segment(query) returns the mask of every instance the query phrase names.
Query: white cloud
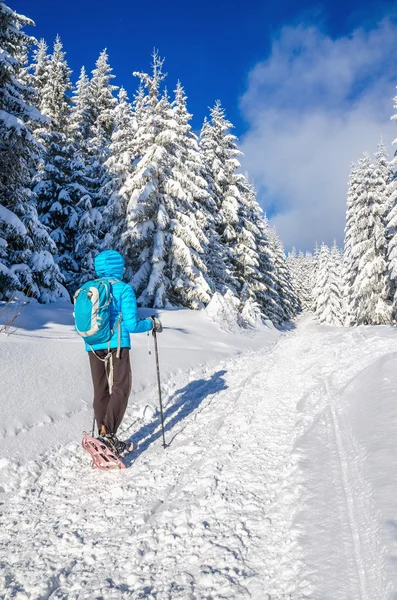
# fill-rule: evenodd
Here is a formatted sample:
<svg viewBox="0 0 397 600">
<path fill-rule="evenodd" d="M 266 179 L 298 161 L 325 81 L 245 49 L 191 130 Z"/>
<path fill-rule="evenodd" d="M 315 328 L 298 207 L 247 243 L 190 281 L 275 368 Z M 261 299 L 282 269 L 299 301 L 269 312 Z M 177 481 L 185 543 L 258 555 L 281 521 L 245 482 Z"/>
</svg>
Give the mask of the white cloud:
<svg viewBox="0 0 397 600">
<path fill-rule="evenodd" d="M 244 166 L 254 180 L 262 206 L 272 215 L 272 220 L 287 247 L 312 248 L 315 241 L 331 243 L 335 237 L 341 245 L 343 236 L 347 183 L 351 162 L 357 160 L 365 150 L 374 153 L 381 136 L 388 145 L 395 137 L 395 124 L 390 122 L 397 79 L 397 26 L 385 19 L 370 31 L 357 30 L 348 37 L 333 40 L 314 26 L 285 27 L 274 41 L 269 57 L 254 67 L 249 76 L 248 89 L 241 101 L 241 108 L 250 127 L 242 140 L 242 148 L 245 154 Z"/>
</svg>

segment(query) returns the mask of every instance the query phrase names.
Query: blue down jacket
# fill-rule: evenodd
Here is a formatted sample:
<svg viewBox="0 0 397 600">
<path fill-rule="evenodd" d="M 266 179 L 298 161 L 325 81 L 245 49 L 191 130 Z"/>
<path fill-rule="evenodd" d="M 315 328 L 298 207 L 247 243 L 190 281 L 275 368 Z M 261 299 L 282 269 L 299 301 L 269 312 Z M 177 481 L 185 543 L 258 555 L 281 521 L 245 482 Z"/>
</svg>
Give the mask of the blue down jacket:
<svg viewBox="0 0 397 600">
<path fill-rule="evenodd" d="M 121 281 L 124 270 L 124 260 L 119 252 L 112 250 L 107 250 L 100 253 L 95 259 L 95 267 L 96 273 L 99 278 L 119 279 L 120 281 L 115 282 L 112 286 L 113 299 L 110 308 L 111 325 L 112 329 L 120 313 L 122 314 L 121 329 L 121 348 L 131 348 L 130 337 L 130 333 L 142 333 L 152 330 L 152 323 L 151 319 L 138 320 L 137 313 L 137 306 L 135 294 L 133 288 L 129 285 Z M 116 330 L 111 339 L 110 348 L 117 348 L 118 342 L 118 332 Z M 108 349 L 108 343 L 92 345 L 92 349 L 97 350 Z M 86 344 L 86 350 L 91 352 L 91 347 Z"/>
</svg>

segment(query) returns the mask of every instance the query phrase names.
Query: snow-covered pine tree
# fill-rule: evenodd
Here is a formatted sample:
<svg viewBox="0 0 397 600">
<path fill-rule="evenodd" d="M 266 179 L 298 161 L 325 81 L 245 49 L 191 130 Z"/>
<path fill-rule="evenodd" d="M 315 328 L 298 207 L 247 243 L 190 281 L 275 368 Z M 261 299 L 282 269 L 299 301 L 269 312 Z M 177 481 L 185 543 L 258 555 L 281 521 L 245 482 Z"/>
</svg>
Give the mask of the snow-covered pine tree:
<svg viewBox="0 0 397 600">
<path fill-rule="evenodd" d="M 136 125 L 128 97 L 124 88 L 120 88 L 117 105 L 114 109 L 114 117 L 115 128 L 112 134 L 109 150 L 109 156 L 105 164 L 112 176 L 106 184 L 105 195 L 109 198 L 108 203 L 103 212 L 107 232 L 104 242 L 105 247 L 123 251 L 122 235 L 126 228 L 126 197 L 119 193 L 134 170 L 133 163 L 136 157 L 136 143 L 135 139 Z"/>
<path fill-rule="evenodd" d="M 217 260 L 210 261 L 210 270 L 218 290 L 222 292 L 228 289 L 241 300 L 240 308 L 241 314 L 252 314 L 251 323 L 260 316 L 283 321 L 283 316 L 277 314 L 279 306 L 273 278 L 275 272 L 271 262 L 271 251 L 262 212 L 257 202 L 254 188 L 249 183 L 247 177 L 238 173 L 240 164 L 237 158 L 241 153 L 237 146 L 237 138 L 229 132 L 232 126 L 225 116 L 224 111 L 219 101 L 212 110 L 210 123 L 205 118 L 200 137 L 200 145 L 204 156 L 205 168 L 205 176 L 216 206 L 214 235 L 217 251 Z M 217 267 L 220 257 L 222 268 Z"/>
<path fill-rule="evenodd" d="M 127 263 L 126 277 L 131 280 L 135 278 L 134 288 L 140 293 L 148 282 L 151 282 L 150 298 L 140 298 L 140 303 L 161 307 L 166 300 L 167 281 L 163 272 L 165 264 L 163 258 L 165 252 L 163 231 L 168 224 L 161 196 L 158 191 L 159 179 L 157 175 L 159 169 L 158 156 L 163 159 L 163 151 L 159 148 L 156 156 L 157 145 L 155 144 L 156 136 L 163 128 L 164 115 L 159 115 L 160 93 L 161 84 L 166 76 L 162 73 L 163 61 L 153 52 L 152 75 L 134 72 L 140 80 L 138 96 L 139 107 L 136 107 L 135 115 L 137 122 L 136 168 L 119 192 L 126 204 L 126 221 L 122 238 L 122 252 Z M 150 175 L 153 170 L 153 179 Z"/>
<path fill-rule="evenodd" d="M 357 243 L 359 229 L 357 219 L 357 205 L 361 181 L 361 175 L 360 163 L 356 164 L 352 163 L 348 185 L 346 219 L 344 247 L 343 262 L 343 289 L 345 321 L 346 326 L 354 324 L 353 295 L 353 286 L 358 274 L 358 266 Z"/>
<path fill-rule="evenodd" d="M 204 176 L 205 168 L 197 137 L 193 132 L 190 123 L 192 116 L 187 109 L 187 98 L 182 85 L 178 81 L 169 121 L 169 126 L 174 132 L 175 136 L 173 142 L 173 159 L 171 192 L 178 197 L 178 209 L 175 214 L 174 231 L 175 241 L 178 237 L 183 242 L 176 242 L 175 248 L 177 255 L 173 262 L 173 281 L 179 281 L 179 287 L 174 285 L 175 300 L 185 304 L 191 301 L 184 293 L 185 280 L 195 281 L 196 301 L 207 304 L 210 299 L 214 285 L 208 273 L 207 263 L 204 259 L 208 257 L 210 243 L 213 247 L 214 223 L 213 213 L 215 209 L 215 204 Z"/>
<path fill-rule="evenodd" d="M 374 165 L 366 152 L 359 162 L 356 172 L 358 183 L 355 190 L 348 199 L 352 206 L 348 207 L 348 221 L 346 229 L 347 247 L 345 267 L 348 285 L 347 294 L 347 319 L 349 324 L 375 324 L 390 323 L 391 317 L 390 286 L 388 276 L 386 257 L 387 252 L 384 221 L 385 215 L 384 189 L 378 159 Z M 351 216 L 352 210 L 354 214 L 353 220 Z"/>
<path fill-rule="evenodd" d="M 35 106 L 40 107 L 43 92 L 48 80 L 48 63 L 49 65 L 48 47 L 44 39 L 41 39 L 38 44 L 33 53 L 33 62 L 28 69 L 28 71 L 32 70 L 29 80 L 36 93 L 35 95 L 34 102 Z"/>
<path fill-rule="evenodd" d="M 212 174 L 211 161 L 214 157 L 213 149 L 215 141 L 212 128 L 205 116 L 199 139 L 199 145 L 201 160 L 203 167 L 202 175 L 206 182 L 206 186 L 210 195 L 212 206 L 210 210 L 211 218 L 208 223 L 209 227 L 207 234 L 209 242 L 207 251 L 206 262 L 209 275 L 214 286 L 214 289 L 224 295 L 228 288 L 226 284 L 228 268 L 229 256 L 228 251 L 220 237 L 220 232 L 221 217 L 219 213 L 219 208 L 221 200 L 221 190 L 217 187 Z"/>
<path fill-rule="evenodd" d="M 296 249 L 297 248 L 293 247 L 290 253 L 288 253 L 286 260 L 289 269 L 291 281 L 295 294 L 299 301 L 299 306 L 300 304 L 302 283 L 301 278 L 302 275 L 300 270 L 300 266 Z"/>
<path fill-rule="evenodd" d="M 69 130 L 76 149 L 75 158 L 72 164 L 75 171 L 74 191 L 79 191 L 80 197 L 75 200 L 78 211 L 78 229 L 75 241 L 75 261 L 79 266 L 78 273 L 71 284 L 75 288 L 95 276 L 94 259 L 101 247 L 109 222 L 103 219 L 103 212 L 108 202 L 111 191 L 112 175 L 107 164 L 109 158 L 111 138 L 115 127 L 114 112 L 117 102 L 112 93 L 118 88 L 110 83 L 114 76 L 108 61 L 107 51 L 103 50 L 98 59 L 90 81 L 83 67 L 72 100 L 73 104 Z"/>
<path fill-rule="evenodd" d="M 328 246 L 322 243 L 318 251 L 316 259 L 316 277 L 313 288 L 314 306 L 314 312 L 322 323 L 322 315 L 325 309 L 329 294 L 328 283 L 328 271 L 330 250 Z"/>
<path fill-rule="evenodd" d="M 319 262 L 318 260 L 319 258 L 320 248 L 317 241 L 316 242 L 313 255 L 313 259 L 310 272 L 310 282 L 309 284 L 311 292 L 311 302 L 309 310 L 316 314 L 317 306 L 317 300 L 318 290 L 316 289 L 317 275 Z"/>
<path fill-rule="evenodd" d="M 388 165 L 389 171 L 388 173 L 389 177 L 386 194 L 387 199 L 386 220 L 386 238 L 388 246 L 388 268 L 390 283 L 390 293 L 393 299 L 392 301 L 393 305 L 392 314 L 393 321 L 397 322 L 397 174 L 395 171 L 397 164 L 397 151 Z M 397 109 L 397 95 L 394 99 L 395 104 L 394 108 Z M 397 114 L 391 118 L 397 120 Z M 397 139 L 392 142 L 397 145 Z"/>
<path fill-rule="evenodd" d="M 127 178 L 131 174 L 132 164 L 135 158 L 134 149 L 134 143 L 135 131 L 132 107 L 130 103 L 125 89 L 121 86 L 118 96 L 118 102 L 114 109 L 113 115 L 113 119 L 115 127 L 111 137 L 111 143 L 109 149 L 109 158 L 106 164 L 110 171 L 117 176 L 114 185 L 115 189 L 119 189 L 123 185 Z"/>
<path fill-rule="evenodd" d="M 391 318 L 394 319 L 397 314 L 397 305 L 394 299 L 397 289 L 397 281 L 393 279 L 392 274 L 393 270 L 392 259 L 393 237 L 395 232 L 394 225 L 397 221 L 397 211 L 393 211 L 397 196 L 397 183 L 394 176 L 394 169 L 393 165 L 388 159 L 388 152 L 386 147 L 381 138 L 375 158 L 374 183 L 379 201 L 383 204 L 382 227 L 384 234 L 384 241 L 382 237 L 382 243 L 385 243 L 385 252 L 382 254 L 386 262 L 387 268 L 387 280 L 388 294 L 387 301 L 392 303 L 392 309 Z"/>
<path fill-rule="evenodd" d="M 93 120 L 92 112 L 93 108 L 89 78 L 86 73 L 84 65 L 81 69 L 79 78 L 73 91 L 71 102 L 71 106 L 68 131 L 72 138 L 73 144 L 80 153 L 87 154 L 87 147 Z"/>
<path fill-rule="evenodd" d="M 237 157 L 242 154 L 237 145 L 237 138 L 230 133 L 231 123 L 226 119 L 224 111 L 219 100 L 212 109 L 210 122 L 204 121 L 200 137 L 200 144 L 204 157 L 209 186 L 216 205 L 215 233 L 219 258 L 225 266 L 219 271 L 210 267 L 211 273 L 220 292 L 228 289 L 241 300 L 240 312 L 253 313 L 253 321 L 261 312 L 264 317 L 271 317 L 275 308 L 275 291 L 272 284 L 272 268 L 270 268 L 269 240 L 261 224 L 263 217 L 253 188 L 248 182 L 247 178 L 238 172 L 240 165 Z"/>
<path fill-rule="evenodd" d="M 378 150 L 375 155 L 375 170 L 373 175 L 374 179 L 374 184 L 377 189 L 377 195 L 383 198 L 386 213 L 388 213 L 391 207 L 390 200 L 390 195 L 393 191 L 393 187 L 388 186 L 393 178 L 394 171 L 392 163 L 388 159 L 388 153 L 387 148 L 382 139 L 381 139 L 378 145 Z"/>
<path fill-rule="evenodd" d="M 106 165 L 110 152 L 110 147 L 112 135 L 115 128 L 114 115 L 114 110 L 117 105 L 117 100 L 112 93 L 119 88 L 111 83 L 115 77 L 109 64 L 107 51 L 105 48 L 100 54 L 96 62 L 96 66 L 92 73 L 90 84 L 91 120 L 89 138 L 90 166 L 90 178 L 92 183 L 90 191 L 94 201 L 94 206 L 102 210 L 108 203 L 109 197 L 108 193 L 109 183 L 112 177 Z"/>
<path fill-rule="evenodd" d="M 277 293 L 277 303 L 279 307 L 279 323 L 291 320 L 295 315 L 298 309 L 298 300 L 295 295 L 294 289 L 291 281 L 291 277 L 285 255 L 283 245 L 275 230 L 267 222 L 267 233 L 270 243 L 271 257 L 274 268 L 275 276 L 275 289 Z"/>
<path fill-rule="evenodd" d="M 58 249 L 57 261 L 65 278 L 67 287 L 73 291 L 76 276 L 79 271 L 79 266 L 75 259 L 74 250 L 79 215 L 76 207 L 81 197 L 80 191 L 74 180 L 75 173 L 71 166 L 76 154 L 68 133 L 70 106 L 70 100 L 68 93 L 72 88 L 70 77 L 71 72 L 67 64 L 61 40 L 57 35 L 47 66 L 47 80 L 39 91 L 39 107 L 42 113 L 47 116 L 48 120 L 44 127 L 35 130 L 35 135 L 44 147 L 38 171 L 34 179 L 34 193 L 36 197 L 40 220 L 47 227 Z M 44 83 L 44 75 L 42 75 L 40 84 Z"/>
<path fill-rule="evenodd" d="M 7 298 L 14 290 L 20 290 L 44 302 L 68 296 L 62 285 L 62 277 L 58 268 L 53 262 L 53 254 L 56 249 L 46 230 L 39 222 L 34 200 L 29 189 L 30 180 L 36 165 L 37 156 L 40 149 L 32 133 L 32 128 L 44 123 L 45 119 L 31 103 L 35 95 L 34 90 L 27 85 L 22 83 L 20 78 L 22 66 L 21 61 L 27 54 L 27 48 L 36 41 L 23 32 L 23 26 L 34 24 L 31 20 L 14 12 L 4 2 L 0 2 L 0 166 L 2 176 L 0 182 L 0 298 Z"/>
<path fill-rule="evenodd" d="M 40 111 L 54 121 L 59 128 L 65 129 L 68 119 L 70 102 L 67 93 L 72 87 L 70 79 L 71 71 L 67 64 L 62 42 L 58 35 L 54 41 L 53 52 L 49 57 L 48 56 L 46 70 L 42 68 L 36 70 L 40 73 L 39 85 Z M 45 72 L 47 76 L 45 79 Z"/>
<path fill-rule="evenodd" d="M 301 250 L 298 255 L 294 247 L 287 258 L 287 260 L 290 270 L 294 290 L 299 302 L 299 306 L 301 310 L 312 310 L 312 282 L 313 256 L 309 251 L 304 254 Z"/>
<path fill-rule="evenodd" d="M 226 118 L 224 110 L 219 100 L 210 111 L 210 122 L 205 119 L 200 136 L 200 145 L 203 153 L 211 191 L 216 204 L 216 213 L 215 230 L 220 242 L 218 249 L 218 258 L 225 266 L 219 273 L 210 273 L 221 292 L 229 288 L 234 295 L 238 295 L 239 287 L 235 272 L 235 263 L 237 259 L 235 251 L 237 235 L 236 230 L 239 221 L 238 212 L 241 195 L 242 175 L 237 173 L 240 164 L 236 157 L 242 154 L 237 148 L 236 137 L 229 132 L 233 126 Z M 219 282 L 219 275 L 223 278 Z"/>
<path fill-rule="evenodd" d="M 334 242 L 331 252 L 328 246 L 323 243 L 320 249 L 318 257 L 317 279 L 315 284 L 316 306 L 316 314 L 320 323 L 326 323 L 332 325 L 342 325 L 344 320 L 343 309 L 343 289 L 342 266 L 342 257 L 341 253 Z"/>
<path fill-rule="evenodd" d="M 69 123 L 67 131 L 72 143 L 74 151 L 70 164 L 72 179 L 69 188 L 75 201 L 78 215 L 76 232 L 74 240 L 74 258 L 78 268 L 70 283 L 71 290 L 75 290 L 88 280 L 95 278 L 94 259 L 100 248 L 100 235 L 102 223 L 102 215 L 95 205 L 92 191 L 93 183 L 91 175 L 90 133 L 93 119 L 92 114 L 93 109 L 91 93 L 90 81 L 83 66 L 73 94 Z"/>
<path fill-rule="evenodd" d="M 134 136 L 134 148 L 133 155 L 136 157 L 140 157 L 141 149 L 146 145 L 144 140 L 146 133 L 145 134 L 146 116 L 146 97 L 144 85 L 140 82 L 132 103 L 132 112 Z"/>
<path fill-rule="evenodd" d="M 300 302 L 302 310 L 311 310 L 312 304 L 312 275 L 314 259 L 313 255 L 309 251 L 304 254 L 301 251 L 298 256 L 298 262 L 301 275 L 300 276 L 301 285 L 300 294 Z"/>
<path fill-rule="evenodd" d="M 277 289 L 278 281 L 275 263 L 275 258 L 269 238 L 269 224 L 267 219 L 260 207 L 255 216 L 255 224 L 259 232 L 256 238 L 256 245 L 258 253 L 259 265 L 259 269 L 265 288 L 257 291 L 256 296 L 261 307 L 262 315 L 275 323 L 281 324 L 285 320 Z"/>
<path fill-rule="evenodd" d="M 73 279 L 71 285 L 74 290 L 91 279 L 96 279 L 96 273 L 94 265 L 94 260 L 100 248 L 100 244 L 99 233 L 101 229 L 102 221 L 102 216 L 99 210 L 93 206 L 91 195 L 87 192 L 80 199 L 77 206 L 79 210 L 78 231 L 75 237 L 75 241 L 74 254 L 79 266 L 78 271 Z M 79 191 L 83 192 L 87 188 L 83 188 Z"/>
<path fill-rule="evenodd" d="M 274 297 L 271 292 L 271 280 L 269 274 L 271 270 L 268 248 L 269 243 L 265 235 L 264 229 L 260 225 L 262 218 L 262 212 L 257 202 L 255 190 L 246 177 L 240 181 L 241 189 L 238 206 L 238 224 L 236 228 L 236 243 L 234 253 L 234 261 L 235 276 L 239 286 L 240 312 L 244 321 L 253 327 L 261 319 L 271 318 L 274 313 L 274 309 L 272 301 Z"/>
<path fill-rule="evenodd" d="M 343 325 L 345 318 L 344 312 L 343 291 L 343 256 L 341 252 L 334 241 L 330 254 L 329 269 L 329 286 L 330 294 L 328 312 L 328 322 L 335 325 Z"/>
<path fill-rule="evenodd" d="M 314 290 L 314 294 L 316 302 L 316 309 L 315 313 L 320 323 L 330 323 L 329 319 L 330 319 L 329 309 L 330 305 L 330 249 L 326 244 L 322 243 L 320 249 L 317 260 L 316 279 Z"/>
<path fill-rule="evenodd" d="M 122 237 L 122 247 L 128 268 L 128 273 L 138 294 L 138 301 L 141 305 L 162 307 L 168 303 L 200 308 L 210 300 L 210 289 L 203 273 L 205 267 L 200 255 L 204 253 L 199 239 L 204 240 L 203 233 L 194 221 L 195 213 L 191 209 L 189 192 L 182 188 L 181 181 L 188 181 L 183 160 L 184 151 L 179 142 L 180 137 L 186 134 L 181 131 L 166 93 L 161 95 L 160 87 L 165 76 L 162 71 L 163 62 L 155 51 L 153 58 L 153 74 L 134 73 L 140 80 L 146 91 L 145 97 L 140 99 L 139 134 L 140 144 L 134 170 L 119 193 L 126 198 L 127 210 L 126 227 Z"/>
</svg>

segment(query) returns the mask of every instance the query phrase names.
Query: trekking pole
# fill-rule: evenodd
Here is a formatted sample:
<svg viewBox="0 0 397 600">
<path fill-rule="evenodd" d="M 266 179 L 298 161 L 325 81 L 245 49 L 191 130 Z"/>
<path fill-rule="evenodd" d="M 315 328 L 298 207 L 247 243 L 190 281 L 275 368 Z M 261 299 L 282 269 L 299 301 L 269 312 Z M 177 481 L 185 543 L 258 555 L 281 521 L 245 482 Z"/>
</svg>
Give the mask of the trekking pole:
<svg viewBox="0 0 397 600">
<path fill-rule="evenodd" d="M 165 437 L 164 422 L 164 418 L 162 400 L 161 386 L 160 375 L 160 370 L 158 352 L 158 348 L 156 331 L 153 328 L 153 333 L 155 349 L 156 362 L 157 376 L 158 385 L 159 399 L 160 406 L 161 422 L 162 428 L 163 446 L 164 450 L 166 447 Z"/>
<path fill-rule="evenodd" d="M 95 427 L 95 414 L 93 418 L 92 431 L 92 437 L 94 437 Z"/>
</svg>

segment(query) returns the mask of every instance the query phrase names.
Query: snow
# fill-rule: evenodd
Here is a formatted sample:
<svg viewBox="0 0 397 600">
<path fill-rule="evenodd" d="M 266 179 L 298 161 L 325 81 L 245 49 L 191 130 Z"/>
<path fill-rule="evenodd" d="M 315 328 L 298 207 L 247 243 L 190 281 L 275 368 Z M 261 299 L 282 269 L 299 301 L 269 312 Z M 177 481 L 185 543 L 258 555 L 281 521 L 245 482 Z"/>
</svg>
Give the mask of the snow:
<svg viewBox="0 0 397 600">
<path fill-rule="evenodd" d="M 82 342 L 73 331 L 70 304 L 43 306 L 33 303 L 21 316 L 20 328 L 13 335 L 3 336 L 0 351 L 3 387 L 3 427 L 0 460 L 0 585 L 5 599 L 18 598 L 118 599 L 129 598 L 296 600 L 310 599 L 361 600 L 393 600 L 397 593 L 395 513 L 397 450 L 396 390 L 397 331 L 388 326 L 350 328 L 318 326 L 310 315 L 303 315 L 289 332 L 263 327 L 250 335 L 224 332 L 204 311 L 174 310 L 159 312 L 165 328 L 159 339 L 168 448 L 162 449 L 153 355 L 147 354 L 147 336 L 133 336 L 134 391 L 123 427 L 137 446 L 124 471 L 105 473 L 90 469 L 88 455 L 79 447 L 82 429 L 91 429 L 91 385 Z"/>
<path fill-rule="evenodd" d="M 235 296 L 228 289 L 227 292 L 223 295 L 217 292 L 214 294 L 205 310 L 209 318 L 219 326 L 222 330 L 232 332 L 238 330 L 238 312 L 239 302 Z"/>
<path fill-rule="evenodd" d="M 9 129 L 13 129 L 16 134 L 19 135 L 26 132 L 26 128 L 22 120 L 7 112 L 3 110 L 0 110 L 0 119 L 4 125 L 5 128 Z"/>
<path fill-rule="evenodd" d="M 2 418 L 0 424 L 1 449 L 5 456 L 13 456 L 16 452 L 22 459 L 30 459 L 40 451 L 44 440 L 56 444 L 71 442 L 76 439 L 76 432 L 91 427 L 92 386 L 87 358 L 81 338 L 75 333 L 73 323 L 73 306 L 68 302 L 60 301 L 50 305 L 41 305 L 36 302 L 25 308 L 15 324 L 19 328 L 11 335 L 1 337 L 0 360 L 2 370 L 3 392 L 7 399 L 2 408 Z M 276 339 L 278 332 L 265 326 L 254 336 L 247 336 L 243 331 L 237 335 L 224 332 L 202 312 L 179 309 L 159 313 L 166 331 L 160 341 L 161 364 L 165 382 L 170 379 L 183 382 L 189 369 L 200 369 L 202 365 L 210 364 L 251 348 L 261 347 L 266 341 Z M 156 383 L 152 340 L 150 336 L 136 334 L 132 339 L 133 394 L 135 403 L 145 405 L 147 396 L 153 393 L 151 386 Z M 2 312 L 0 302 L 0 322 L 7 322 L 7 315 L 13 313 L 12 309 Z M 141 309 L 140 313 L 142 317 L 153 314 L 153 309 Z M 21 443 L 20 433 L 27 442 Z M 24 377 L 19 376 L 23 365 Z M 149 403 L 157 403 L 156 396 Z M 167 390 L 171 384 L 164 383 Z M 152 352 L 149 356 L 149 343 Z"/>
<path fill-rule="evenodd" d="M 26 229 L 24 225 L 20 219 L 12 212 L 4 206 L 0 204 L 0 221 L 12 227 L 21 235 L 26 235 Z"/>
</svg>

